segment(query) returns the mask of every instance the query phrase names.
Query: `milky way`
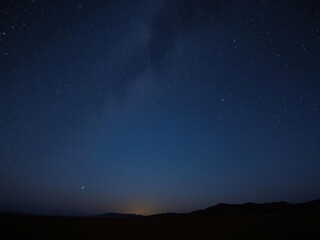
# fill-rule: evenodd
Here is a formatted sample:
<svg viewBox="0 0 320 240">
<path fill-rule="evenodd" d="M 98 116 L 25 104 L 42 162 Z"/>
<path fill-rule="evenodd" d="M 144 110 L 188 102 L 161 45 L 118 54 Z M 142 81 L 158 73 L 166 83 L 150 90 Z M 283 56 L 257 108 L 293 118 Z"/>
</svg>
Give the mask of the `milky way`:
<svg viewBox="0 0 320 240">
<path fill-rule="evenodd" d="M 278 201 L 283 200 L 294 202 L 311 200 L 320 197 L 320 43 L 320 4 L 315 1 L 284 0 L 244 1 L 229 0 L 121 1 L 53 1 L 3 1 L 0 15 L 0 210 L 6 210 L 52 214 L 93 214 L 107 212 L 130 212 L 146 214 L 169 211 L 182 212 L 209 206 L 221 202 L 233 203 Z"/>
</svg>

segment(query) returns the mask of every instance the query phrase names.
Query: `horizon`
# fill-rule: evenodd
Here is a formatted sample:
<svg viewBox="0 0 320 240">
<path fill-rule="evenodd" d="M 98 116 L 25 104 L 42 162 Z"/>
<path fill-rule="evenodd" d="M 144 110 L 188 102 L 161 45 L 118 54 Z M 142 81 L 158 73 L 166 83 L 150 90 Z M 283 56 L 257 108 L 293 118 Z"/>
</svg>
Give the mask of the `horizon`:
<svg viewBox="0 0 320 240">
<path fill-rule="evenodd" d="M 316 199 L 315 199 L 302 202 L 290 202 L 282 200 L 283 201 L 265 202 L 251 202 L 229 203 L 221 202 L 202 208 L 194 209 L 190 211 L 182 212 L 172 211 L 156 212 L 150 213 L 144 211 L 139 213 L 140 212 L 110 212 L 106 211 L 106 212 L 99 213 L 75 214 L 51 214 L 32 212 L 23 212 L 7 210 L 1 210 L 0 208 L 0 214 L 4 213 L 15 214 L 42 216 L 63 217 L 97 217 L 110 214 L 129 215 L 133 215 L 145 217 L 166 214 L 188 214 L 201 210 L 205 210 L 209 208 L 218 206 L 222 204 L 225 205 L 234 206 L 238 205 L 242 206 L 248 204 L 254 204 L 259 205 L 268 204 L 283 203 L 291 205 L 304 204 L 313 202 L 320 201 L 320 198 Z"/>
<path fill-rule="evenodd" d="M 0 13 L 0 208 L 26 212 L 41 212 L 66 215 L 105 212 L 133 212 L 137 213 L 186 212 L 222 202 L 272 202 L 280 200 L 291 202 L 303 202 L 320 197 L 320 28 L 318 24 L 320 13 L 320 3 L 313 1 L 289 0 L 248 0 L 244 1 L 230 0 L 122 0 L 14 1 L 4 0 Z"/>
</svg>

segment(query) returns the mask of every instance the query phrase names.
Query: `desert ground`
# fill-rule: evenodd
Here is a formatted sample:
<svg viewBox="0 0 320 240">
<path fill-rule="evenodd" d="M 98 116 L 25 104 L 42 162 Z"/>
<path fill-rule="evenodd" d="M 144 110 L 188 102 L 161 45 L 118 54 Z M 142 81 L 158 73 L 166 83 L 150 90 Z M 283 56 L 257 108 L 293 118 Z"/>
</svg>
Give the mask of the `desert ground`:
<svg viewBox="0 0 320 240">
<path fill-rule="evenodd" d="M 174 216 L 131 218 L 112 218 L 90 217 L 54 217 L 32 216 L 12 216 L 14 215 L 1 216 L 1 239 L 5 240 L 8 239 L 185 239 L 189 238 L 194 239 L 320 239 L 320 212 L 299 212 L 297 213 L 251 214 L 223 215 L 211 216 Z"/>
</svg>

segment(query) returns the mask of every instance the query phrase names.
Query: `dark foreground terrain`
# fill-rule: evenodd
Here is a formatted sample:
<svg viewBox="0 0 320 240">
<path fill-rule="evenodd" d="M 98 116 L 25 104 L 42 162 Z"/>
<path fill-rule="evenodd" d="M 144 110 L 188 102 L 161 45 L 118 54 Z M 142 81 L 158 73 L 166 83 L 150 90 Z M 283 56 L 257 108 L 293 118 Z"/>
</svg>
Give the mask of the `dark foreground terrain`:
<svg viewBox="0 0 320 240">
<path fill-rule="evenodd" d="M 1 215 L 1 232 L 0 239 L 115 239 L 228 239 L 320 239 L 320 213 L 317 209 L 313 210 L 311 208 L 294 210 L 288 209 L 282 210 L 278 207 L 277 211 L 271 211 L 268 207 L 263 211 L 260 210 L 255 213 L 248 209 L 248 204 L 243 207 L 231 205 L 218 205 L 218 206 L 188 214 L 171 214 L 159 215 L 148 217 L 121 217 L 117 218 L 101 217 L 49 217 L 5 214 Z M 232 209 L 236 213 L 231 213 Z M 238 209 L 243 209 L 247 209 L 242 211 Z M 272 212 L 265 212 L 267 210 Z"/>
</svg>

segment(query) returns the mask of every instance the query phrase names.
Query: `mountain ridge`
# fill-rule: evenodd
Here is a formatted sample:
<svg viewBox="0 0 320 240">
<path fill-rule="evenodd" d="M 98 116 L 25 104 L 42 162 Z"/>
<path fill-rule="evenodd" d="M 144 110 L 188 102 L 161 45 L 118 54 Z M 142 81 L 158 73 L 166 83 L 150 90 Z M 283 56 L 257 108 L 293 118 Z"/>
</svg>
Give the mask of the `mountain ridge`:
<svg viewBox="0 0 320 240">
<path fill-rule="evenodd" d="M 182 213 L 169 212 L 150 215 L 142 215 L 130 213 L 122 213 L 110 212 L 96 215 L 80 216 L 67 216 L 70 217 L 86 217 L 109 218 L 166 218 L 171 217 L 194 216 L 204 216 L 221 215 L 244 214 L 252 214 L 275 213 L 304 212 L 320 211 L 320 199 L 316 199 L 311 201 L 299 203 L 289 203 L 285 201 L 274 202 L 260 203 L 256 203 L 250 202 L 238 204 L 219 203 L 215 205 L 206 208 L 193 211 L 192 212 Z M 41 215 L 32 213 L 28 213 L 9 211 L 0 211 L 0 215 L 5 216 L 52 216 L 50 215 Z"/>
<path fill-rule="evenodd" d="M 289 203 L 285 201 L 274 202 L 260 203 L 256 203 L 250 202 L 239 204 L 235 204 L 219 203 L 213 206 L 203 209 L 197 210 L 187 213 L 175 213 L 155 214 L 150 217 L 164 217 L 187 216 L 202 216 L 221 215 L 244 214 L 252 214 L 275 213 L 280 213 L 299 212 L 299 211 L 303 212 L 320 211 L 320 199 L 315 200 L 301 203 Z"/>
</svg>

